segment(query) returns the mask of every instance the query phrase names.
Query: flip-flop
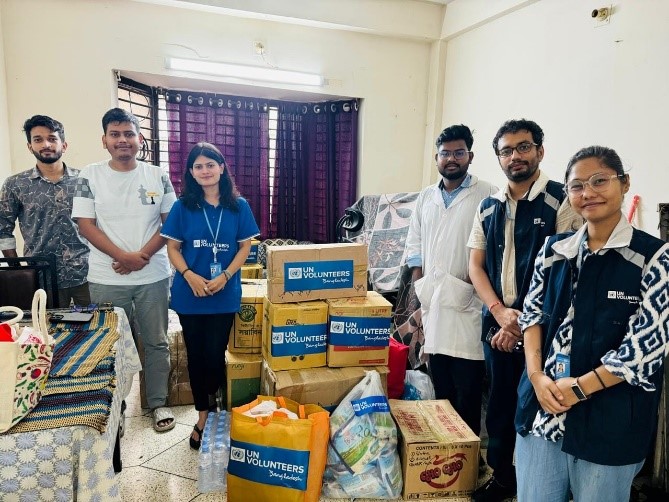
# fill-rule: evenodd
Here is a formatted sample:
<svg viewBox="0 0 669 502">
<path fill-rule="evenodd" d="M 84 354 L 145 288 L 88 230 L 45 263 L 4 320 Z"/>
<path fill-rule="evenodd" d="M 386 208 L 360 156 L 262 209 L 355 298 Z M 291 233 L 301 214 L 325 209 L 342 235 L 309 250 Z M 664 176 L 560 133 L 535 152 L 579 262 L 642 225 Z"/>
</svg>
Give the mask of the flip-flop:
<svg viewBox="0 0 669 502">
<path fill-rule="evenodd" d="M 203 434 L 203 430 L 199 428 L 197 424 L 195 424 L 194 427 L 194 431 L 198 433 L 200 439 L 198 440 L 193 439 L 192 434 L 189 438 L 189 443 L 191 448 L 195 450 L 199 450 L 201 443 Z"/>
<path fill-rule="evenodd" d="M 168 431 L 174 428 L 176 424 L 174 416 L 169 407 L 159 407 L 152 410 L 153 424 L 154 430 L 158 432 L 163 432 Z M 159 424 L 162 422 L 169 421 L 167 424 L 161 425 Z"/>
</svg>

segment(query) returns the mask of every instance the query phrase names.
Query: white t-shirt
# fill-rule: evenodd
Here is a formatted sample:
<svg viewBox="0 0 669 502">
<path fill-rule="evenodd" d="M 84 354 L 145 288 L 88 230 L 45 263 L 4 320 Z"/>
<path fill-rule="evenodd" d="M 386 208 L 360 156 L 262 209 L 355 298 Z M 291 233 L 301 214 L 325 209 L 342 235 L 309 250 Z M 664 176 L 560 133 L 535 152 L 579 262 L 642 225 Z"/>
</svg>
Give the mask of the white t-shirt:
<svg viewBox="0 0 669 502">
<path fill-rule="evenodd" d="M 162 226 L 161 214 L 167 214 L 177 198 L 167 174 L 160 168 L 138 160 L 136 168 L 128 172 L 123 172 L 112 170 L 107 161 L 87 165 L 80 173 L 73 201 L 72 218 L 95 218 L 98 226 L 115 245 L 126 251 L 139 251 Z M 112 268 L 112 258 L 90 244 L 88 282 L 109 285 L 138 285 L 154 283 L 170 276 L 169 263 L 165 246 L 158 251 L 144 268 L 126 275 L 117 274 Z"/>
</svg>

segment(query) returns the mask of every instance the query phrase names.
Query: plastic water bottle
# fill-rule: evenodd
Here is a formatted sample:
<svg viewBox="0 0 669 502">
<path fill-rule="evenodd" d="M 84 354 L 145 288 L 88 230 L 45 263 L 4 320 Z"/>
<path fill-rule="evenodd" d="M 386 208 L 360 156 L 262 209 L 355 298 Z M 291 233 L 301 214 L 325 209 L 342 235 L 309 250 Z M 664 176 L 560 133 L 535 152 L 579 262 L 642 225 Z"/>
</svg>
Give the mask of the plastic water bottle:
<svg viewBox="0 0 669 502">
<path fill-rule="evenodd" d="M 226 411 L 209 413 L 203 434 L 200 452 L 200 468 L 198 474 L 198 490 L 203 493 L 215 491 L 224 491 L 227 487 L 227 468 L 229 460 L 230 440 L 230 432 L 229 417 Z"/>
</svg>

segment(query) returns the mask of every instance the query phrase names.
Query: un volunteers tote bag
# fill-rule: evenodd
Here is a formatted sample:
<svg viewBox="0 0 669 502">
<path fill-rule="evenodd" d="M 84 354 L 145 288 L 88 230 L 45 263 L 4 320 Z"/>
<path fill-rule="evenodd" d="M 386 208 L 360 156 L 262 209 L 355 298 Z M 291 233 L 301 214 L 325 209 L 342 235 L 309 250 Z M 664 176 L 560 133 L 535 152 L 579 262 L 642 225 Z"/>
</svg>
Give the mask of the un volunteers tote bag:
<svg viewBox="0 0 669 502">
<path fill-rule="evenodd" d="M 311 404 L 303 405 L 283 397 L 259 396 L 256 400 L 246 405 L 232 409 L 230 460 L 228 466 L 227 486 L 229 502 L 315 502 L 319 500 L 326 461 L 329 435 L 329 413 L 319 406 Z M 268 399 L 276 402 L 278 408 L 284 408 L 296 414 L 298 418 L 289 418 L 285 412 L 275 411 L 271 416 L 259 417 L 246 416 L 242 414 Z"/>
</svg>

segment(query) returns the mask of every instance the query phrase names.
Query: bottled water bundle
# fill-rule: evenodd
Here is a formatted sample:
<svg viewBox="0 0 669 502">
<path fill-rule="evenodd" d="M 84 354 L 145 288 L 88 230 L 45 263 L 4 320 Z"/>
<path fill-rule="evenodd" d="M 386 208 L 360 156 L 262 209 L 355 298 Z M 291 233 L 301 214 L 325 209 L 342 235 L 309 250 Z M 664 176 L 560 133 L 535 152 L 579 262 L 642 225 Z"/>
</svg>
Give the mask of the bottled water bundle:
<svg viewBox="0 0 669 502">
<path fill-rule="evenodd" d="M 225 491 L 227 487 L 227 471 L 230 447 L 230 415 L 225 411 L 210 412 L 205 425 L 199 455 L 198 482 L 198 490 L 202 493 L 217 491 Z"/>
</svg>

